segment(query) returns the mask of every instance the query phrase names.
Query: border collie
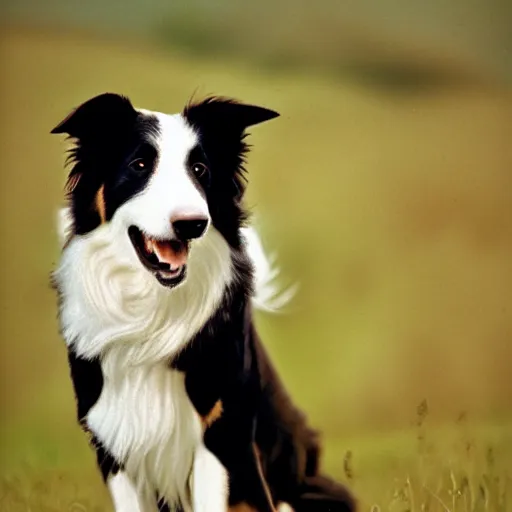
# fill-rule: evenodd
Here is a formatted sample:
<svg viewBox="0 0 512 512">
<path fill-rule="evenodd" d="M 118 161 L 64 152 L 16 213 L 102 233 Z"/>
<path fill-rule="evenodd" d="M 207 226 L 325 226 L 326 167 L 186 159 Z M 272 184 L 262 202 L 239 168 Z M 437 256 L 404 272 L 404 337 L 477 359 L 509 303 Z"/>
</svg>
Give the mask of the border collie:
<svg viewBox="0 0 512 512">
<path fill-rule="evenodd" d="M 89 436 L 117 512 L 189 511 L 204 512 L 293 510 L 297 512 L 354 511 L 355 503 L 347 489 L 319 473 L 319 446 L 316 432 L 308 427 L 302 414 L 292 405 L 255 331 L 252 307 L 265 306 L 268 266 L 257 235 L 248 225 L 242 201 L 245 187 L 246 128 L 279 116 L 274 111 L 215 96 L 189 105 L 180 114 L 170 115 L 134 108 L 128 98 L 108 92 L 84 102 L 51 132 L 67 135 L 75 141 L 68 158 L 71 168 L 66 186 L 67 205 L 61 213 L 62 258 L 52 278 L 59 297 L 59 327 L 66 342 L 80 425 Z"/>
</svg>

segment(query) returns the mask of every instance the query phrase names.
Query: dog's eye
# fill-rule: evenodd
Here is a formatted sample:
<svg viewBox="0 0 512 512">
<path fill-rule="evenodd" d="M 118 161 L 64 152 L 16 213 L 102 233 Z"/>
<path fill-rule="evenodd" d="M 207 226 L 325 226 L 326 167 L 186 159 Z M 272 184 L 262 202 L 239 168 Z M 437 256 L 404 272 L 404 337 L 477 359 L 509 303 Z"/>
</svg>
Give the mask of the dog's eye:
<svg viewBox="0 0 512 512">
<path fill-rule="evenodd" d="M 134 170 L 140 172 L 142 172 L 148 170 L 150 166 L 148 161 L 142 158 L 139 158 L 132 161 L 129 166 Z"/>
<path fill-rule="evenodd" d="M 207 176 L 209 172 L 209 171 L 208 167 L 204 164 L 200 162 L 196 162 L 198 163 L 194 163 L 191 167 L 192 171 L 197 178 L 202 178 Z"/>
</svg>

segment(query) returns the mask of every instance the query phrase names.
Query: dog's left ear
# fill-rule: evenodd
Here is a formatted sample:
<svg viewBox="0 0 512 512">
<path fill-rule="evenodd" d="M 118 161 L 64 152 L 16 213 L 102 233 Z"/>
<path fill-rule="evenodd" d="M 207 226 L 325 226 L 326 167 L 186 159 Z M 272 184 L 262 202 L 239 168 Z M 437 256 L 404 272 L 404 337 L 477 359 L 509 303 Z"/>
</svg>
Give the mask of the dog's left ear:
<svg viewBox="0 0 512 512">
<path fill-rule="evenodd" d="M 114 93 L 105 93 L 90 99 L 78 107 L 54 128 L 51 132 L 53 134 L 60 134 L 65 133 L 74 138 L 81 140 L 93 138 L 97 138 L 107 135 L 117 126 L 126 126 L 133 122 L 136 117 L 137 113 L 128 98 Z"/>
<path fill-rule="evenodd" d="M 275 118 L 280 115 L 276 112 L 266 108 L 253 105 L 244 104 L 232 99 L 219 97 L 209 97 L 201 102 L 188 105 L 185 109 L 183 114 L 192 125 L 200 127 L 208 127 L 230 131 L 238 131 L 242 132 L 247 128 Z"/>
</svg>

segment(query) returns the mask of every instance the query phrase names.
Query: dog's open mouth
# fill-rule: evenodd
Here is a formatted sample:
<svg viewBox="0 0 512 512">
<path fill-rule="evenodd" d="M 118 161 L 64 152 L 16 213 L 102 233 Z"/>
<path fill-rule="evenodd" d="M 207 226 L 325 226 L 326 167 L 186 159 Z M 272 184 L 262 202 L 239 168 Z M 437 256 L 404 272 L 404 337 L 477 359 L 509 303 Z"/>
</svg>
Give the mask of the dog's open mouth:
<svg viewBox="0 0 512 512">
<path fill-rule="evenodd" d="M 183 281 L 186 275 L 186 266 L 189 248 L 188 243 L 176 239 L 162 240 L 149 237 L 144 234 L 135 226 L 131 226 L 128 231 L 129 237 L 142 264 L 151 272 L 152 272 L 161 284 L 168 287 L 172 287 L 177 285 Z"/>
</svg>

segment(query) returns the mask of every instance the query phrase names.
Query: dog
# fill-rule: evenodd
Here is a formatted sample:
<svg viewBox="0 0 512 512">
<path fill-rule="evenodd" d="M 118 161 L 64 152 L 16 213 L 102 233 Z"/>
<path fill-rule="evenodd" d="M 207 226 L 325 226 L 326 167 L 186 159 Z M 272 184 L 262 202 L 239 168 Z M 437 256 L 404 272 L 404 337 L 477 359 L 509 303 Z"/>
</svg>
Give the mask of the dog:
<svg viewBox="0 0 512 512">
<path fill-rule="evenodd" d="M 257 234 L 249 224 L 243 201 L 246 186 L 247 128 L 279 117 L 276 111 L 216 96 L 189 103 L 180 114 L 171 115 L 135 108 L 127 97 L 107 92 L 84 102 L 52 130 L 52 134 L 65 134 L 74 141 L 67 159 L 71 168 L 66 185 L 67 203 L 60 213 L 61 259 L 51 278 L 58 295 L 60 331 L 66 343 L 79 420 L 97 454 L 98 464 L 117 512 L 191 511 L 198 512 L 270 512 L 290 510 L 297 512 L 352 512 L 357 506 L 349 490 L 320 473 L 318 436 L 289 398 L 257 334 L 253 318 L 253 307 L 272 307 L 270 269 Z"/>
</svg>

